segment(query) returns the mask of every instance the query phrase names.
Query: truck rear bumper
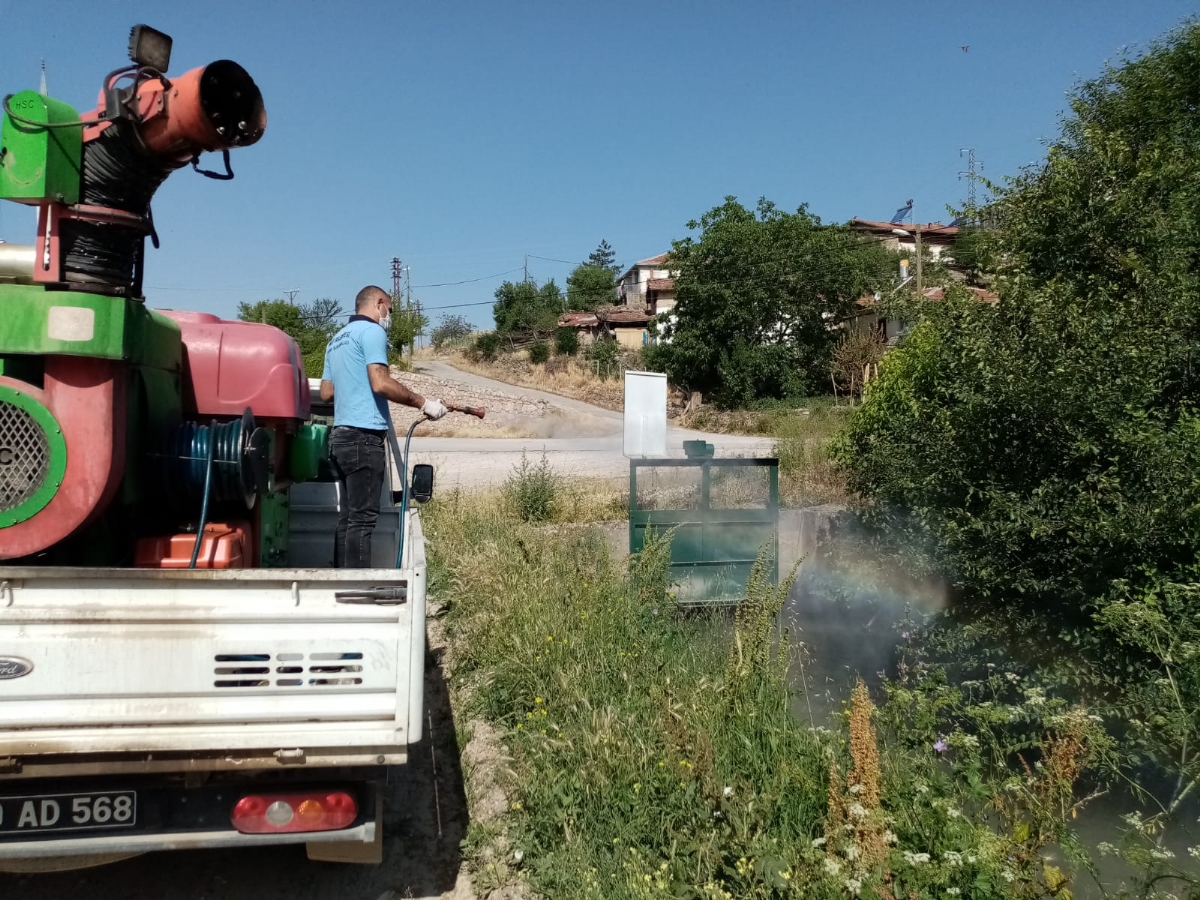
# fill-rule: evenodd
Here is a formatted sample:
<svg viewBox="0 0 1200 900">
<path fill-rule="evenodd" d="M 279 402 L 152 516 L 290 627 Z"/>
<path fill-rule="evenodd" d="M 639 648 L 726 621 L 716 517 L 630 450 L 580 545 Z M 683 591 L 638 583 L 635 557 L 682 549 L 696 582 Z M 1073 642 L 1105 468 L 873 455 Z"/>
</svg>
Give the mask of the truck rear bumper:
<svg viewBox="0 0 1200 900">
<path fill-rule="evenodd" d="M 355 827 L 337 831 L 259 835 L 243 834 L 236 831 L 204 831 L 163 834 L 143 834 L 0 843 L 0 859 L 19 859 L 110 854 L 140 853 L 153 851 L 264 846 L 306 843 L 313 840 L 323 842 L 373 842 L 376 834 L 376 821 L 367 821 Z"/>
</svg>

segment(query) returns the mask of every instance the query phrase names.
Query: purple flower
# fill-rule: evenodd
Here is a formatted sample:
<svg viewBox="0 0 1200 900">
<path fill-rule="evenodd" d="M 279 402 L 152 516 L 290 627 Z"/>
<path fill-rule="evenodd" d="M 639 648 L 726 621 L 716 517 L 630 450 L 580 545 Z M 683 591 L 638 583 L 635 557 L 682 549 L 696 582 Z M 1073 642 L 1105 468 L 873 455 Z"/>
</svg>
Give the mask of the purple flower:
<svg viewBox="0 0 1200 900">
<path fill-rule="evenodd" d="M 903 631 L 901 634 L 902 639 L 908 640 L 910 636 L 910 632 L 908 631 Z"/>
<path fill-rule="evenodd" d="M 934 750 L 939 753 L 945 752 L 948 748 L 948 746 L 944 739 L 939 736 L 939 739 L 932 745 Z"/>
</svg>

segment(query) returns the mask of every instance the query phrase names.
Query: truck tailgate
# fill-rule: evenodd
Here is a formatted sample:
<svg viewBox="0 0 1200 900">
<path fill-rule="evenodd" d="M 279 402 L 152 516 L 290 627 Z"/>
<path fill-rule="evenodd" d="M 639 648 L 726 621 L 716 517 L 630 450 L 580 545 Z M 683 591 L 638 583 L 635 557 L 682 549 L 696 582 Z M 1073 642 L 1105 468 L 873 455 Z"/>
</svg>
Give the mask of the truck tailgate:
<svg viewBox="0 0 1200 900">
<path fill-rule="evenodd" d="M 369 749 L 392 757 L 420 738 L 424 659 L 425 560 L 420 550 L 406 570 L 261 569 L 257 570 L 138 570 L 59 568 L 0 568 L 0 756 L 26 760 L 32 755 L 254 751 L 321 754 L 333 749 Z M 413 547 L 423 547 L 416 521 Z"/>
</svg>

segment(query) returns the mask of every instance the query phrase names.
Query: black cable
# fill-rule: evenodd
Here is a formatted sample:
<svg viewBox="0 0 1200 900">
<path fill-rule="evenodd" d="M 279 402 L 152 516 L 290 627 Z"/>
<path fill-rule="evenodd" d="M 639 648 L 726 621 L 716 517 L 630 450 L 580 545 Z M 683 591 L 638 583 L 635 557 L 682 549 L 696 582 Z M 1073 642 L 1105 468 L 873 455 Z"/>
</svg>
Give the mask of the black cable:
<svg viewBox="0 0 1200 900">
<path fill-rule="evenodd" d="M 50 129 L 76 127 L 84 127 L 101 124 L 98 122 L 79 120 L 74 122 L 54 123 L 44 123 L 26 118 L 15 113 L 11 108 L 9 102 L 15 94 L 9 93 L 3 99 L 3 109 L 6 115 L 15 121 L 39 128 Z"/>
</svg>

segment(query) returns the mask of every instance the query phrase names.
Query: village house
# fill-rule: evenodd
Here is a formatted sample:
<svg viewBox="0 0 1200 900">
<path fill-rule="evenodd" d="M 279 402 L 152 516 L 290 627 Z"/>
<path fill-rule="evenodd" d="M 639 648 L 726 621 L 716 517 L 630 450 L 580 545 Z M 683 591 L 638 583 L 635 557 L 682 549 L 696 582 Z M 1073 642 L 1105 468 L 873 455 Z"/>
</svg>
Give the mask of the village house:
<svg viewBox="0 0 1200 900">
<path fill-rule="evenodd" d="M 560 317 L 559 326 L 577 329 L 585 342 L 603 335 L 611 335 L 621 346 L 631 349 L 640 348 L 651 341 L 650 324 L 656 316 L 672 309 L 676 303 L 673 273 L 665 267 L 667 257 L 665 253 L 635 262 L 618 278 L 615 305 L 592 312 L 567 312 Z"/>
</svg>

